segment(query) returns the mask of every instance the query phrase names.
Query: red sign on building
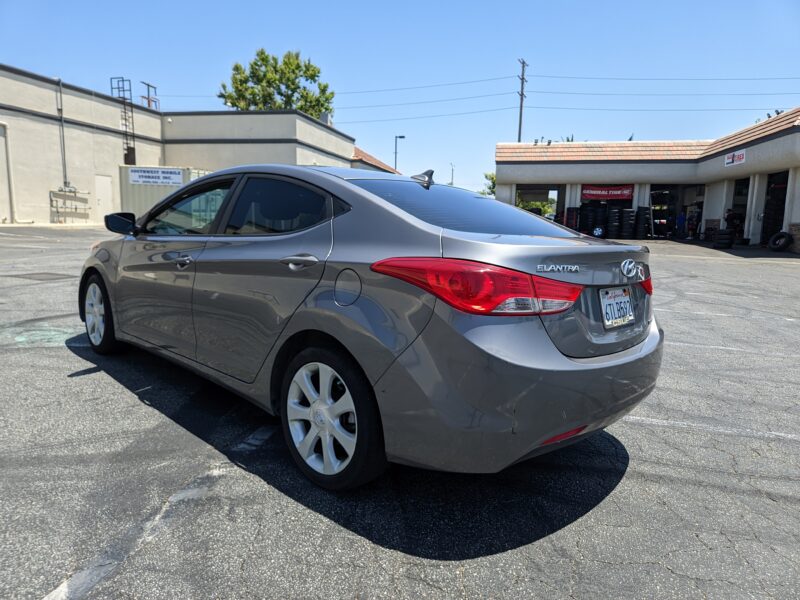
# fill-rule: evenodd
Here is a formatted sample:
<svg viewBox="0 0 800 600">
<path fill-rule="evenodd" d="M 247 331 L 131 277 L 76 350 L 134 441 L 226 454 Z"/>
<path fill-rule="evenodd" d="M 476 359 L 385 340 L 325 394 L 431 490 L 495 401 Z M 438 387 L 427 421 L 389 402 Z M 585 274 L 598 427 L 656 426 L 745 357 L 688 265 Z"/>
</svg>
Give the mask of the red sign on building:
<svg viewBox="0 0 800 600">
<path fill-rule="evenodd" d="M 602 201 L 611 200 L 630 200 L 633 198 L 634 184 L 628 184 L 626 185 L 603 186 L 593 185 L 582 185 L 581 194 L 581 199 Z"/>
</svg>

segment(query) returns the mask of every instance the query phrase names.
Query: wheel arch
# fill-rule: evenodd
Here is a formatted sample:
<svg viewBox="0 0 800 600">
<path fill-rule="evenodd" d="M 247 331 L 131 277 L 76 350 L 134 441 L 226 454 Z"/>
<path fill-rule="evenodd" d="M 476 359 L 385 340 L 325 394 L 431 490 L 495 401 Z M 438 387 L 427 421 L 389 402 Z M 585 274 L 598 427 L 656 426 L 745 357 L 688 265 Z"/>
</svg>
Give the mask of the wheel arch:
<svg viewBox="0 0 800 600">
<path fill-rule="evenodd" d="M 333 336 L 320 330 L 306 329 L 295 333 L 286 339 L 277 351 L 270 371 L 270 408 L 275 415 L 280 414 L 280 406 L 281 388 L 285 371 L 291 361 L 298 353 L 307 348 L 312 347 L 327 348 L 343 354 L 350 359 L 368 383 L 371 390 L 373 386 L 369 378 L 361 365 L 354 355 L 343 343 Z M 373 389 L 373 401 L 375 399 Z"/>
<path fill-rule="evenodd" d="M 93 266 L 87 267 L 82 275 L 79 285 L 78 297 L 79 313 L 81 321 L 85 321 L 85 308 L 83 300 L 84 293 L 89 279 L 92 275 L 96 274 L 99 275 L 105 284 L 105 280 L 100 270 Z"/>
</svg>

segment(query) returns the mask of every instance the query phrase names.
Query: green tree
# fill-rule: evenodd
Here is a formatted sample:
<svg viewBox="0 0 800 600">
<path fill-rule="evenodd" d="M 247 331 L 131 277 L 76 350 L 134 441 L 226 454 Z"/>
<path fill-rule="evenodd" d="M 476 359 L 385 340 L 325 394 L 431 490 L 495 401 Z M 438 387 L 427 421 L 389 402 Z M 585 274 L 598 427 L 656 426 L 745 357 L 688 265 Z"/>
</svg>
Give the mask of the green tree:
<svg viewBox="0 0 800 600">
<path fill-rule="evenodd" d="M 297 109 L 318 119 L 324 111 L 332 114 L 332 104 L 334 92 L 330 90 L 328 84 L 320 81 L 320 69 L 309 60 L 301 60 L 299 52 L 286 52 L 282 59 L 268 53 L 262 48 L 257 51 L 255 56 L 246 69 L 239 63 L 234 64 L 231 75 L 230 88 L 223 82 L 217 96 L 223 100 L 225 104 L 237 110 L 286 110 Z"/>
<path fill-rule="evenodd" d="M 496 188 L 496 174 L 493 172 L 488 172 L 483 174 L 486 181 L 484 189 L 479 192 L 481 195 L 488 196 L 494 196 Z"/>
<path fill-rule="evenodd" d="M 546 201 L 523 200 L 518 193 L 516 203 L 517 207 L 530 211 L 536 208 L 541 210 L 541 214 L 544 215 L 554 212 L 555 199 L 550 198 Z"/>
</svg>

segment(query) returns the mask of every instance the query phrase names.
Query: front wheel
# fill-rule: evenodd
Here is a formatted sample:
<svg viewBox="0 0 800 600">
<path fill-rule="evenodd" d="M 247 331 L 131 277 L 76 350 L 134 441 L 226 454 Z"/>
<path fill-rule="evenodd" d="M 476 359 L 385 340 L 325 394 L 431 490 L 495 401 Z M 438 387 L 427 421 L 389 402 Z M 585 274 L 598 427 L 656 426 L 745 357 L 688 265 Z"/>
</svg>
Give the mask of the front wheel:
<svg viewBox="0 0 800 600">
<path fill-rule="evenodd" d="M 310 348 L 301 352 L 291 361 L 284 377 L 281 399 L 281 414 L 284 436 L 293 459 L 300 470 L 317 485 L 332 490 L 352 489 L 364 484 L 380 475 L 386 467 L 386 460 L 379 414 L 371 386 L 364 375 L 352 360 L 331 349 L 325 348 Z"/>
<path fill-rule="evenodd" d="M 92 349 L 99 354 L 109 354 L 119 349 L 120 345 L 116 339 L 112 312 L 107 291 L 100 275 L 94 274 L 88 278 L 84 289 L 82 300 L 84 311 L 84 320 L 87 334 Z"/>
</svg>

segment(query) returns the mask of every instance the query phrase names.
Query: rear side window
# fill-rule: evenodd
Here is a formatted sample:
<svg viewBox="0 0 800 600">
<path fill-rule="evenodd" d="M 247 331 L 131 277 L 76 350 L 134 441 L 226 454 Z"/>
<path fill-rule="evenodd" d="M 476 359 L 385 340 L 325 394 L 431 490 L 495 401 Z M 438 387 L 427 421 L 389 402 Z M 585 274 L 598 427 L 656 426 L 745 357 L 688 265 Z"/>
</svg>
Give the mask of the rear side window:
<svg viewBox="0 0 800 600">
<path fill-rule="evenodd" d="M 328 197 L 309 189 L 284 180 L 264 178 L 249 178 L 237 198 L 229 220 L 225 228 L 225 233 L 237 235 L 281 234 L 305 229 L 331 217 Z"/>
<path fill-rule="evenodd" d="M 576 233 L 526 211 L 467 190 L 443 185 L 432 185 L 429 190 L 414 181 L 382 180 L 349 180 L 354 184 L 382 198 L 415 217 L 435 226 L 458 231 L 512 235 L 529 235 L 555 237 L 577 237 Z"/>
</svg>

